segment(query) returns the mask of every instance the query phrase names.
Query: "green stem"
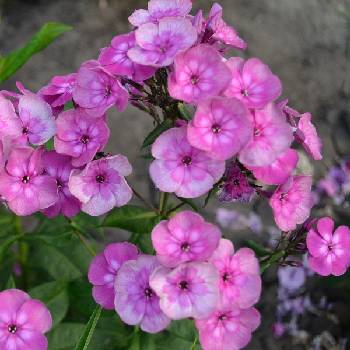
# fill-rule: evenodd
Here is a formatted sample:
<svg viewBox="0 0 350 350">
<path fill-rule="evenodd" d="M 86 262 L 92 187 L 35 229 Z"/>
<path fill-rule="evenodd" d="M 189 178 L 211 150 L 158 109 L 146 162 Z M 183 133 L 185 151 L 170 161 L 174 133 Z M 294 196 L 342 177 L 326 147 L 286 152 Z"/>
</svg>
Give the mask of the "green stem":
<svg viewBox="0 0 350 350">
<path fill-rule="evenodd" d="M 18 242 L 19 258 L 19 263 L 21 267 L 22 271 L 23 290 L 27 289 L 28 282 L 27 277 L 27 266 L 29 250 L 27 243 L 21 240 Z M 15 234 L 18 236 L 22 236 L 24 235 L 22 226 L 22 222 L 20 217 L 15 215 L 14 218 L 14 224 Z"/>
<path fill-rule="evenodd" d="M 163 215 L 167 205 L 169 194 L 166 192 L 160 192 L 160 196 L 159 209 L 160 214 Z"/>
<path fill-rule="evenodd" d="M 168 211 L 167 210 L 166 217 L 167 217 L 172 213 L 180 208 L 186 204 L 185 202 L 182 202 L 180 203 L 176 206 Z"/>
<path fill-rule="evenodd" d="M 73 232 L 81 242 L 89 253 L 93 256 L 97 255 L 96 254 L 95 250 L 90 246 L 84 236 L 82 231 L 77 224 L 73 221 L 67 218 L 67 220 L 72 229 Z"/>
<path fill-rule="evenodd" d="M 139 193 L 133 188 L 132 189 L 132 190 L 135 196 L 142 202 L 150 209 L 153 211 L 154 211 L 158 214 L 159 214 L 158 210 L 150 203 Z"/>
</svg>

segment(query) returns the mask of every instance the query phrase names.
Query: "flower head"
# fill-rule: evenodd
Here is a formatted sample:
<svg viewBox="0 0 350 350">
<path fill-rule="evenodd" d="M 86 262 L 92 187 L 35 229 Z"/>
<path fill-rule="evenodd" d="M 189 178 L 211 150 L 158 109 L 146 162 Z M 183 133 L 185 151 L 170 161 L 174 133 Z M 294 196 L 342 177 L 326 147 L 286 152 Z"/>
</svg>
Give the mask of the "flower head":
<svg viewBox="0 0 350 350">
<path fill-rule="evenodd" d="M 270 165 L 283 153 L 289 148 L 293 140 L 293 135 L 291 126 L 286 121 L 281 111 L 275 105 L 271 103 L 263 109 L 253 111 L 251 115 L 254 130 L 253 137 L 242 149 L 239 155 L 239 159 L 244 165 L 258 167 Z"/>
<path fill-rule="evenodd" d="M 230 81 L 230 71 L 223 61 L 221 56 L 216 49 L 209 45 L 202 44 L 194 47 L 177 55 L 174 62 L 174 72 L 169 76 L 168 85 L 169 93 L 173 98 L 190 103 L 197 103 L 204 100 L 209 97 L 220 95 L 227 88 Z"/>
<path fill-rule="evenodd" d="M 256 58 L 252 58 L 245 61 L 239 57 L 233 57 L 228 60 L 227 64 L 232 73 L 232 80 L 225 94 L 230 97 L 235 97 L 243 101 L 248 108 L 264 108 L 269 103 L 274 101 L 281 95 L 282 87 L 279 78 L 272 73 L 268 66 Z"/>
<path fill-rule="evenodd" d="M 160 190 L 166 192 L 173 192 L 180 197 L 189 198 L 199 197 L 209 191 L 213 186 L 223 175 L 225 166 L 224 161 L 212 160 L 206 153 L 191 146 L 187 139 L 187 131 L 185 126 L 180 128 L 173 128 L 168 130 L 159 136 L 152 146 L 152 155 L 156 158 L 152 163 L 150 167 L 150 174 L 153 181 Z"/>
<path fill-rule="evenodd" d="M 234 253 L 234 248 L 232 242 L 226 239 L 221 239 L 219 246 L 209 260 L 217 269 L 220 275 L 219 288 L 220 286 L 221 303 L 224 305 L 234 305 L 240 308 L 247 308 L 252 306 L 259 301 L 261 291 L 261 281 L 259 263 L 253 251 L 248 248 L 242 248 Z"/>
<path fill-rule="evenodd" d="M 163 312 L 160 307 L 160 301 L 152 286 L 150 286 L 150 276 L 160 265 L 156 257 L 148 255 L 141 255 L 135 260 L 129 261 L 123 264 L 118 273 L 115 283 L 115 309 L 123 321 L 130 325 L 136 325 L 140 324 L 140 328 L 144 331 L 150 333 L 156 333 L 162 331 L 170 324 L 170 320 Z"/>
<path fill-rule="evenodd" d="M 189 124 L 187 133 L 189 142 L 192 146 L 205 151 L 209 153 L 212 158 L 220 160 L 226 160 L 237 154 L 253 137 L 253 126 L 249 119 L 249 113 L 245 106 L 238 100 L 234 98 L 215 97 L 199 103 L 194 117 Z"/>
<path fill-rule="evenodd" d="M 82 211 L 94 216 L 99 216 L 109 211 L 115 207 L 119 207 L 124 205 L 129 202 L 132 196 L 132 191 L 124 177 L 130 175 L 132 171 L 131 166 L 126 157 L 121 155 L 117 155 L 93 161 L 87 164 L 83 170 L 73 170 L 69 180 L 69 188 L 72 194 L 82 202 Z"/>
<path fill-rule="evenodd" d="M 155 68 L 137 64 L 130 60 L 127 54 L 128 50 L 136 46 L 135 32 L 130 32 L 130 33 L 119 35 L 113 38 L 111 45 L 103 49 L 102 50 L 98 59 L 100 63 L 104 68 L 104 69 L 113 74 L 121 76 L 126 76 L 136 81 L 143 81 L 153 76 L 155 72 Z"/>
<path fill-rule="evenodd" d="M 70 192 L 68 186 L 68 182 L 70 174 L 74 167 L 71 164 L 71 157 L 59 154 L 54 151 L 49 151 L 44 153 L 42 159 L 43 163 L 44 173 L 50 176 L 56 180 L 57 191 L 58 195 L 58 199 L 56 203 L 48 208 L 43 210 L 43 213 L 50 218 L 54 217 L 61 214 L 67 217 L 72 217 L 76 215 L 80 212 L 80 203 Z"/>
<path fill-rule="evenodd" d="M 200 342 L 204 350 L 240 350 L 247 346 L 251 339 L 252 333 L 260 326 L 260 314 L 255 308 L 241 309 L 234 306 L 218 306 L 214 312 L 208 317 L 204 319 L 196 320 L 195 324 L 199 332 Z"/>
<path fill-rule="evenodd" d="M 152 231 L 152 242 L 157 254 L 159 261 L 164 265 L 168 267 L 174 267 L 182 263 L 192 261 L 204 261 L 208 259 L 216 248 L 218 244 L 221 234 L 220 230 L 214 225 L 207 222 L 199 215 L 190 211 L 184 211 L 177 214 L 169 220 L 160 222 Z"/>
<path fill-rule="evenodd" d="M 310 268 L 320 275 L 324 276 L 333 275 L 337 276 L 342 275 L 346 272 L 350 264 L 350 231 L 349 227 L 343 225 L 334 230 L 334 222 L 331 218 L 325 217 L 317 220 L 317 227 L 310 229 L 307 235 L 307 246 L 309 253 L 309 259 L 308 259 Z"/>
<path fill-rule="evenodd" d="M 140 26 L 135 33 L 137 46 L 128 50 L 128 57 L 134 62 L 143 65 L 157 67 L 164 67 L 172 64 L 176 55 L 179 51 L 186 50 L 194 44 L 197 38 L 197 32 L 188 19 L 182 18 L 174 18 L 168 17 L 159 20 L 159 23 L 147 23 Z"/>
<path fill-rule="evenodd" d="M 50 330 L 52 326 L 52 319 L 49 311 L 43 303 L 37 300 L 31 299 L 27 293 L 17 289 L 9 289 L 4 291 L 0 292 L 0 348 L 3 350 L 46 350 L 48 347 L 48 343 L 44 334 Z"/>
<path fill-rule="evenodd" d="M 35 150 L 28 147 L 26 148 L 16 148 L 12 150 L 9 156 L 5 167 L 0 173 L 0 195 L 5 198 L 11 210 L 16 214 L 20 216 L 30 215 L 39 210 L 45 209 L 56 203 L 58 199 L 56 180 L 50 176 L 43 173 L 42 155 L 43 149 L 39 148 Z"/>
<path fill-rule="evenodd" d="M 128 102 L 128 92 L 121 84 L 118 79 L 106 72 L 97 61 L 92 60 L 84 63 L 80 68 L 77 74 L 75 86 L 73 90 L 73 99 L 79 106 L 85 109 L 88 114 L 95 118 L 103 116 L 108 109 L 116 105 L 121 112 L 125 109 Z"/>
<path fill-rule="evenodd" d="M 287 182 L 279 186 L 273 194 L 269 202 L 273 210 L 274 216 L 276 223 L 281 230 L 286 232 L 295 229 L 297 225 L 304 223 L 309 216 L 313 203 L 311 192 L 312 180 L 312 176 L 293 176 L 287 180 Z"/>
<path fill-rule="evenodd" d="M 102 150 L 108 141 L 110 132 L 106 122 L 103 118 L 96 119 L 87 114 L 86 110 L 78 108 L 80 109 L 72 109 L 61 113 L 58 117 L 56 122 L 57 128 L 57 133 L 54 139 L 55 149 L 58 153 L 68 155 L 72 157 L 72 164 L 77 167 L 84 165 L 93 159 L 97 152 Z"/>
<path fill-rule="evenodd" d="M 191 262 L 180 265 L 173 270 L 163 267 L 159 267 L 152 275 L 150 281 L 150 285 L 160 298 L 160 306 L 164 313 L 170 318 L 176 320 L 190 317 L 199 318 L 203 318 L 209 316 L 214 310 L 219 299 L 218 281 L 219 277 L 215 267 L 208 263 L 204 262 Z"/>
<path fill-rule="evenodd" d="M 89 282 L 93 285 L 93 297 L 96 302 L 106 309 L 114 310 L 115 289 L 114 291 L 116 277 L 117 273 L 123 264 L 127 261 L 137 259 L 138 254 L 138 250 L 136 246 L 130 243 L 125 242 L 123 243 L 113 243 L 108 245 L 103 252 L 94 257 L 90 265 L 88 275 Z"/>
</svg>

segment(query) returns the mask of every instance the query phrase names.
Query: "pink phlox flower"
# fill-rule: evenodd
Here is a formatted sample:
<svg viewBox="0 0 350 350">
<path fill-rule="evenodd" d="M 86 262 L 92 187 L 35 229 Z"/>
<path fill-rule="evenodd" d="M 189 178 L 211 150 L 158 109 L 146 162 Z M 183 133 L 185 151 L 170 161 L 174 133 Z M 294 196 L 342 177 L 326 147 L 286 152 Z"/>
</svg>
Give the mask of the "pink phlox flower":
<svg viewBox="0 0 350 350">
<path fill-rule="evenodd" d="M 235 252 L 232 242 L 226 239 L 221 239 L 218 247 L 209 260 L 218 270 L 220 277 L 219 284 L 221 301 L 222 305 L 234 305 L 240 308 L 247 308 L 252 306 L 257 303 L 260 297 L 262 284 L 260 274 L 259 262 L 252 250 L 248 248 L 242 248 Z"/>
<path fill-rule="evenodd" d="M 257 58 L 251 58 L 246 61 L 239 57 L 231 57 L 226 63 L 230 69 L 232 74 L 232 80 L 226 92 L 227 97 L 235 97 L 243 101 L 248 108 L 264 108 L 267 104 L 276 100 L 281 95 L 282 89 L 281 83 L 278 77 L 271 72 L 270 68 Z"/>
<path fill-rule="evenodd" d="M 19 138 L 22 134 L 22 125 L 21 121 L 16 113 L 15 109 L 11 101 L 5 98 L 3 94 L 0 93 L 0 139 L 8 138 L 10 139 Z"/>
<path fill-rule="evenodd" d="M 209 316 L 214 310 L 219 300 L 219 293 L 218 284 L 219 276 L 214 266 L 206 262 L 192 262 L 182 264 L 172 270 L 164 267 L 160 267 L 153 272 L 150 281 L 150 285 L 160 298 L 160 307 L 169 318 L 176 320 L 190 317 L 199 318 L 203 318 Z"/>
<path fill-rule="evenodd" d="M 191 47 L 195 42 L 197 38 L 197 34 L 196 30 L 191 23 L 189 19 L 181 18 L 172 18 L 168 17 L 160 20 L 158 24 L 152 23 L 147 23 L 142 25 L 136 30 L 135 34 L 137 46 L 128 50 L 128 57 L 134 62 L 143 65 L 155 67 L 163 67 L 168 66 L 173 63 L 175 57 L 178 53 Z"/>
<path fill-rule="evenodd" d="M 225 169 L 225 165 L 224 161 L 213 160 L 207 153 L 191 146 L 187 139 L 187 131 L 185 126 L 180 128 L 173 128 L 166 131 L 157 138 L 152 147 L 152 154 L 155 159 L 151 164 L 150 169 L 150 174 L 153 181 L 160 190 L 166 192 L 174 192 L 177 196 L 187 198 L 194 198 L 202 195 L 209 191 L 222 176 Z"/>
<path fill-rule="evenodd" d="M 310 176 L 299 175 L 289 178 L 285 184 L 279 186 L 273 194 L 269 201 L 270 205 L 272 208 L 276 224 L 281 230 L 285 232 L 296 229 L 297 225 L 303 223 L 308 219 L 313 203 L 311 191 L 312 181 L 312 177 Z"/>
<path fill-rule="evenodd" d="M 132 197 L 132 191 L 124 178 L 132 173 L 132 168 L 127 158 L 121 155 L 117 155 L 93 161 L 87 164 L 83 170 L 72 170 L 69 182 L 69 190 L 74 196 L 82 202 L 82 211 L 93 216 L 99 216 L 106 213 L 115 207 L 120 207 L 128 203 Z"/>
<path fill-rule="evenodd" d="M 330 217 L 325 217 L 317 220 L 317 226 L 309 230 L 306 241 L 309 254 L 308 260 L 310 268 L 320 275 L 325 276 L 332 275 L 339 276 L 344 274 L 347 270 L 350 264 L 350 231 L 349 227 L 342 225 L 335 229 L 334 228 L 334 222 Z"/>
<path fill-rule="evenodd" d="M 118 79 L 105 71 L 98 61 L 91 60 L 82 64 L 77 74 L 76 81 L 73 91 L 73 99 L 79 106 L 85 109 L 88 114 L 95 118 L 103 116 L 108 109 L 115 106 L 121 111 L 125 110 L 127 105 L 129 96 L 127 90 L 123 87 Z"/>
<path fill-rule="evenodd" d="M 48 332 L 52 326 L 52 318 L 50 312 L 44 304 L 38 300 L 33 299 L 26 293 L 17 289 L 9 289 L 4 291 L 0 292 L 0 348 L 3 350 L 47 350 L 48 346 L 48 342 L 44 334 Z"/>
<path fill-rule="evenodd" d="M 221 233 L 218 227 L 205 221 L 201 216 L 190 211 L 183 211 L 168 220 L 161 221 L 152 231 L 152 240 L 153 246 L 157 254 L 158 260 L 164 265 L 168 267 L 175 267 L 184 262 L 197 261 L 205 261 L 210 257 L 218 245 Z"/>
<path fill-rule="evenodd" d="M 230 82 L 230 71 L 223 61 L 221 56 L 216 49 L 208 45 L 203 44 L 194 47 L 177 55 L 174 62 L 174 72 L 169 76 L 168 85 L 169 93 L 173 98 L 184 101 L 188 103 L 197 103 L 210 97 L 219 95 L 226 90 Z"/>
<path fill-rule="evenodd" d="M 125 242 L 121 243 L 113 243 L 108 245 L 103 252 L 94 257 L 90 265 L 88 275 L 89 282 L 94 285 L 92 293 L 95 301 L 104 308 L 110 310 L 114 310 L 115 289 L 114 291 L 116 277 L 119 270 L 126 261 L 137 259 L 138 253 L 138 248 L 130 243 Z"/>
<path fill-rule="evenodd" d="M 144 10 L 142 9 L 134 11 L 132 15 L 128 18 L 130 23 L 136 27 L 138 27 L 144 24 L 149 22 L 156 23 L 161 19 L 167 17 L 184 17 L 188 15 L 191 10 L 192 6 L 192 0 L 171 0 L 173 1 L 165 0 L 150 0 L 148 3 L 148 10 Z"/>
<path fill-rule="evenodd" d="M 161 265 L 155 256 L 145 255 L 141 255 L 135 260 L 131 260 L 123 264 L 118 273 L 115 283 L 115 308 L 120 317 L 126 324 L 133 325 L 139 325 L 142 330 L 149 333 L 157 333 L 163 330 L 170 324 L 170 320 L 163 312 L 160 307 L 160 300 L 150 283 L 150 277 L 155 270 Z"/>
</svg>

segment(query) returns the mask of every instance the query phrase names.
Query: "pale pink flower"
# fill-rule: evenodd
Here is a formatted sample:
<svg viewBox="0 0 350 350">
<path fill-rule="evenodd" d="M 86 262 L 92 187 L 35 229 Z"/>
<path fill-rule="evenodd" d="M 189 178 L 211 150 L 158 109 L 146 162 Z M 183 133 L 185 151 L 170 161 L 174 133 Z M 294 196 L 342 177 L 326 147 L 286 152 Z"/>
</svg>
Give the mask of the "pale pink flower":
<svg viewBox="0 0 350 350">
<path fill-rule="evenodd" d="M 48 332 L 52 326 L 52 320 L 50 312 L 44 304 L 38 300 L 33 299 L 26 293 L 17 289 L 10 289 L 0 292 L 0 350 L 46 350 L 48 347 L 48 343 L 44 334 Z"/>
<path fill-rule="evenodd" d="M 123 264 L 117 275 L 115 283 L 115 308 L 120 317 L 126 324 L 133 325 L 139 325 L 142 330 L 149 333 L 157 333 L 163 330 L 170 324 L 170 320 L 163 312 L 160 307 L 160 300 L 150 283 L 150 277 L 155 270 L 161 265 L 155 256 L 145 255 L 141 255 L 135 260 L 131 260 Z"/>
<path fill-rule="evenodd" d="M 110 132 L 104 118 L 99 118 L 97 119 L 87 114 L 86 110 L 80 108 L 78 109 L 71 109 L 61 113 L 58 117 L 56 122 L 57 128 L 57 133 L 54 139 L 55 150 L 59 153 L 71 156 L 73 166 L 78 167 L 84 165 L 93 159 L 97 152 L 103 150 L 109 139 Z"/>
<path fill-rule="evenodd" d="M 216 49 L 211 46 L 202 44 L 194 47 L 177 55 L 174 62 L 174 72 L 169 76 L 168 83 L 169 94 L 174 98 L 180 100 L 190 103 L 197 103 L 204 100 L 209 97 L 220 95 L 228 86 L 230 82 L 230 71 L 223 61 L 221 56 Z"/>
<path fill-rule="evenodd" d="M 114 291 L 116 277 L 119 270 L 126 261 L 137 259 L 138 253 L 138 248 L 130 243 L 125 242 L 121 243 L 113 243 L 108 245 L 103 252 L 94 257 L 90 265 L 88 275 L 89 282 L 94 285 L 92 292 L 94 300 L 105 309 L 114 310 L 115 289 Z"/>
<path fill-rule="evenodd" d="M 168 17 L 160 20 L 158 24 L 152 23 L 147 23 L 140 26 L 135 33 L 137 46 L 128 50 L 128 57 L 134 62 L 143 65 L 158 67 L 163 67 L 168 66 L 173 63 L 175 57 L 178 52 L 190 48 L 195 42 L 197 38 L 197 34 L 196 30 L 188 19 L 182 18 L 172 18 Z"/>
<path fill-rule="evenodd" d="M 7 99 L 0 93 L 0 139 L 2 140 L 5 138 L 19 138 L 22 134 L 22 125 L 21 121 L 17 115 L 14 107 L 11 101 Z"/>
<path fill-rule="evenodd" d="M 252 171 L 255 178 L 264 183 L 270 185 L 279 185 L 285 183 L 292 174 L 297 165 L 299 158 L 298 154 L 295 150 L 291 149 L 287 149 L 284 153 L 279 156 L 272 164 L 261 167 L 251 167 L 247 166 L 248 169 Z"/>
<path fill-rule="evenodd" d="M 222 176 L 225 170 L 225 165 L 224 161 L 213 160 L 206 153 L 191 146 L 187 140 L 187 132 L 186 127 L 169 129 L 157 138 L 152 147 L 152 154 L 155 159 L 151 164 L 150 169 L 150 174 L 153 181 L 160 190 L 166 192 L 174 192 L 177 196 L 187 198 L 193 198 L 201 196 L 210 190 L 213 186 Z"/>
<path fill-rule="evenodd" d="M 73 170 L 69 180 L 69 188 L 72 194 L 82 202 L 82 211 L 94 216 L 101 216 L 115 207 L 120 207 L 128 203 L 132 196 L 132 191 L 124 177 L 131 174 L 132 168 L 127 158 L 121 155 L 117 155 L 93 161 L 87 164 L 83 170 Z"/>
<path fill-rule="evenodd" d="M 261 320 L 259 312 L 254 308 L 250 308 L 242 310 L 233 306 L 225 306 L 227 307 L 218 306 L 214 312 L 207 318 L 194 321 L 199 332 L 199 339 L 203 350 L 239 350 L 245 348 L 251 340 L 253 332 L 259 327 Z"/>
<path fill-rule="evenodd" d="M 76 79 L 76 83 L 73 90 L 73 99 L 79 106 L 85 109 L 88 114 L 95 118 L 103 116 L 108 109 L 116 105 L 119 111 L 123 111 L 126 107 L 128 102 L 128 91 L 123 87 L 118 79 L 105 71 L 97 61 L 92 60 L 86 62 L 80 67 Z"/>
<path fill-rule="evenodd" d="M 239 57 L 232 57 L 226 62 L 232 73 L 232 80 L 225 94 L 230 97 L 235 97 L 241 100 L 250 108 L 264 108 L 269 103 L 277 99 L 281 95 L 282 89 L 281 83 L 278 77 L 271 72 L 270 68 L 257 58 L 251 58 L 246 61 Z"/>
<path fill-rule="evenodd" d="M 195 114 L 188 126 L 187 134 L 189 143 L 194 147 L 207 152 L 212 158 L 220 160 L 226 160 L 237 154 L 253 137 L 253 126 L 249 119 L 249 113 L 246 107 L 238 100 L 234 98 L 215 97 L 199 103 Z"/>
<path fill-rule="evenodd" d="M 179 265 L 173 270 L 163 267 L 156 269 L 152 275 L 150 281 L 150 285 L 160 298 L 160 307 L 169 318 L 176 320 L 190 317 L 199 318 L 207 317 L 214 311 L 219 299 L 219 295 L 218 282 L 219 278 L 218 273 L 213 265 L 205 262 L 192 262 Z"/>
<path fill-rule="evenodd" d="M 334 222 L 330 217 L 325 217 L 317 220 L 317 227 L 309 230 L 306 241 L 309 254 L 308 262 L 311 269 L 323 276 L 333 275 L 338 276 L 343 275 L 348 269 L 350 262 L 350 230 L 348 226 L 343 225 L 334 230 Z"/>
<path fill-rule="evenodd" d="M 68 186 L 68 182 L 71 171 L 74 169 L 71 163 L 71 158 L 68 156 L 59 154 L 54 151 L 49 151 L 44 153 L 42 158 L 44 170 L 44 173 L 50 176 L 56 180 L 57 191 L 58 195 L 58 199 L 56 203 L 48 208 L 43 210 L 43 213 L 50 218 L 56 217 L 57 215 L 61 214 L 67 217 L 72 217 L 76 215 L 80 212 L 80 203 L 70 192 Z"/>
<path fill-rule="evenodd" d="M 300 117 L 297 128 L 295 137 L 298 142 L 302 144 L 304 148 L 311 157 L 315 160 L 322 160 L 322 143 L 318 135 L 315 127 L 311 121 L 311 113 L 303 113 Z"/>
<path fill-rule="evenodd" d="M 188 15 L 191 10 L 192 6 L 192 0 L 150 0 L 148 3 L 148 10 L 144 10 L 142 9 L 134 11 L 132 15 L 128 19 L 131 24 L 137 27 L 143 24 L 151 22 L 156 23 L 161 19 L 167 17 L 184 17 Z"/>
<path fill-rule="evenodd" d="M 281 111 L 272 103 L 267 105 L 264 109 L 252 111 L 251 116 L 254 130 L 253 137 L 242 149 L 239 155 L 239 159 L 244 165 L 258 167 L 269 165 L 272 163 L 289 148 L 293 140 L 293 135 L 291 126 L 286 121 Z"/>
<path fill-rule="evenodd" d="M 158 260 L 165 266 L 170 267 L 174 267 L 182 263 L 192 261 L 205 261 L 210 257 L 218 245 L 221 235 L 221 233 L 218 227 L 205 221 L 200 215 L 189 211 L 183 211 L 168 220 L 161 221 L 158 225 L 155 226 L 152 232 L 152 240 L 153 246 L 157 254 Z"/>
<path fill-rule="evenodd" d="M 312 181 L 312 176 L 293 176 L 287 180 L 287 182 L 279 186 L 273 194 L 269 201 L 271 207 L 272 207 L 276 224 L 281 230 L 285 232 L 296 229 L 297 225 L 303 223 L 308 219 L 313 203 L 311 191 Z"/>
<path fill-rule="evenodd" d="M 209 260 L 217 269 L 220 275 L 220 279 L 219 284 L 221 300 L 222 305 L 234 305 L 239 308 L 247 308 L 252 306 L 258 302 L 261 292 L 261 281 L 259 263 L 253 251 L 248 248 L 242 248 L 235 252 L 232 242 L 226 239 L 221 239 L 218 247 Z"/>
<path fill-rule="evenodd" d="M 143 81 L 153 76 L 155 72 L 155 68 L 137 64 L 130 60 L 127 54 L 128 50 L 136 46 L 135 32 L 130 32 L 130 33 L 119 35 L 114 37 L 110 45 L 102 50 L 98 59 L 101 65 L 109 72 L 113 74 L 121 76 L 125 76 L 136 81 Z"/>
<path fill-rule="evenodd" d="M 16 214 L 20 216 L 30 215 L 37 211 L 48 208 L 58 200 L 56 180 L 47 175 L 43 175 L 43 165 L 41 160 L 43 149 L 39 148 L 35 150 L 28 147 L 29 148 L 16 148 L 11 151 L 5 167 L 0 173 L 0 195 L 5 198 L 11 210 Z"/>
</svg>

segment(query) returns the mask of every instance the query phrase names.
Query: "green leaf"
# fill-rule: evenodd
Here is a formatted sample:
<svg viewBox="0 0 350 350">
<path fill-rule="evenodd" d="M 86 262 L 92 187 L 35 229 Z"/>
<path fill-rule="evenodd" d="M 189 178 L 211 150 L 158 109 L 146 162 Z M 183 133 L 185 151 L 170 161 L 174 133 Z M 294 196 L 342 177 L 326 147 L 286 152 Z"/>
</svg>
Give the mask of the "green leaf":
<svg viewBox="0 0 350 350">
<path fill-rule="evenodd" d="M 11 236 L 4 240 L 0 241 L 0 262 L 7 251 L 12 245 L 14 243 L 18 240 L 22 238 L 24 235 L 22 234 L 18 234 L 20 235 L 15 235 Z"/>
<path fill-rule="evenodd" d="M 73 349 L 75 345 L 78 341 L 82 332 L 84 331 L 84 325 L 79 323 L 61 323 L 50 332 L 47 337 L 48 339 L 49 346 L 48 350 L 60 350 Z"/>
<path fill-rule="evenodd" d="M 192 119 L 192 118 L 190 114 L 187 109 L 183 103 L 178 103 L 178 108 L 181 114 L 182 119 L 183 119 L 187 121 L 193 120 Z"/>
<path fill-rule="evenodd" d="M 99 306 L 97 306 L 86 326 L 83 333 L 80 338 L 79 341 L 74 349 L 77 350 L 87 350 L 90 343 L 98 322 L 101 315 L 102 308 Z"/>
<path fill-rule="evenodd" d="M 258 243 L 254 241 L 250 240 L 245 241 L 245 245 L 253 250 L 258 257 L 263 257 L 271 254 L 272 252 L 272 251 L 264 247 Z"/>
<path fill-rule="evenodd" d="M 68 310 L 69 304 L 69 299 L 67 291 L 67 284 L 64 282 L 49 282 L 38 286 L 30 290 L 29 293 L 32 297 L 32 298 L 40 300 L 46 304 L 50 311 L 53 319 L 53 328 L 62 321 L 66 315 Z"/>
<path fill-rule="evenodd" d="M 11 76 L 20 68 L 35 54 L 43 50 L 52 42 L 58 37 L 64 33 L 72 29 L 72 27 L 60 23 L 50 22 L 42 26 L 42 27 L 23 48 L 18 49 L 1 58 L 0 63 L 0 82 L 3 82 Z"/>
<path fill-rule="evenodd" d="M 127 205 L 120 208 L 117 208 L 110 212 L 101 225 L 104 227 L 114 227 L 126 230 L 135 233 L 147 233 L 151 232 L 154 226 L 160 222 L 161 218 L 156 212 L 137 206 L 133 205 Z"/>
<path fill-rule="evenodd" d="M 7 289 L 15 289 L 16 287 L 15 281 L 13 275 L 10 275 L 9 279 L 8 280 L 4 289 L 6 290 Z"/>
<path fill-rule="evenodd" d="M 173 124 L 172 120 L 168 119 L 166 119 L 153 130 L 145 139 L 142 145 L 141 149 L 143 149 L 153 144 L 156 139 L 165 131 L 169 129 L 173 126 Z"/>
</svg>

